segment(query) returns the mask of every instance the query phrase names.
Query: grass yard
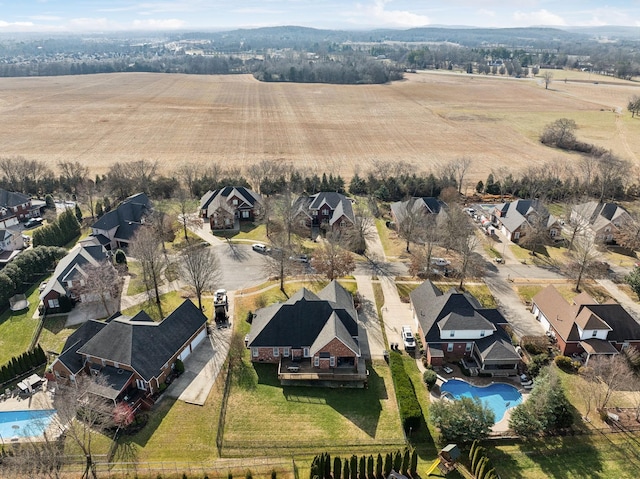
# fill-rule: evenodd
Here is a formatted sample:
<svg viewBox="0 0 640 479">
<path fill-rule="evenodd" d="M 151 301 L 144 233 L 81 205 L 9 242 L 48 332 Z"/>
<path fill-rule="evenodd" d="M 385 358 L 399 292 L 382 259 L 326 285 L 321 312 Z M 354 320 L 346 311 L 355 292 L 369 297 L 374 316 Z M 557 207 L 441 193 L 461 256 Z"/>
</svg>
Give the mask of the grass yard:
<svg viewBox="0 0 640 479">
<path fill-rule="evenodd" d="M 382 218 L 377 218 L 375 221 L 376 228 L 382 244 L 385 255 L 388 257 L 407 258 L 406 246 L 397 236 L 396 232 L 386 226 L 386 220 Z"/>
<path fill-rule="evenodd" d="M 128 269 L 128 274 L 131 278 L 129 282 L 126 294 L 130 296 L 142 293 L 146 291 L 147 289 L 143 281 L 142 268 L 139 262 L 128 259 L 127 267 Z"/>
<path fill-rule="evenodd" d="M 483 283 L 464 283 L 464 290 L 473 295 L 480 303 L 485 308 L 497 308 L 497 304 L 487 285 Z M 445 292 L 452 288 L 458 288 L 459 282 L 437 282 L 436 285 L 441 291 Z"/>
<path fill-rule="evenodd" d="M 602 287 L 595 283 L 584 281 L 581 284 L 581 290 L 589 295 L 601 304 L 611 298 L 610 294 Z M 556 288 L 567 301 L 570 301 L 579 294 L 575 291 L 575 284 L 573 283 L 559 285 L 555 285 Z"/>
<path fill-rule="evenodd" d="M 249 240 L 259 242 L 270 242 L 266 234 L 266 225 L 262 224 L 250 223 L 244 222 L 240 224 L 240 231 L 232 230 L 217 230 L 212 233 L 219 238 L 225 238 L 233 240 Z"/>
<path fill-rule="evenodd" d="M 401 300 L 404 302 L 409 302 L 409 297 L 410 293 L 418 287 L 422 283 L 396 283 L 396 287 Z"/>
<path fill-rule="evenodd" d="M 39 303 L 39 297 L 38 285 L 34 285 L 25 294 L 29 302 L 29 308 L 19 312 L 12 312 L 9 308 L 0 317 L 0 365 L 3 365 L 13 357 L 21 354 L 26 351 L 30 344 L 34 333 L 40 321 L 33 318 Z"/>
<path fill-rule="evenodd" d="M 45 352 L 48 351 L 61 352 L 63 346 L 66 340 L 80 325 L 73 326 L 69 328 L 65 328 L 65 324 L 67 320 L 67 315 L 60 316 L 48 317 L 45 321 L 45 323 L 40 335 L 39 342 Z"/>
<path fill-rule="evenodd" d="M 541 285 L 519 285 L 514 288 L 523 303 L 527 304 L 531 303 L 532 298 L 542 290 L 545 287 Z"/>
<path fill-rule="evenodd" d="M 369 366 L 369 389 L 339 389 L 315 387 L 281 386 L 277 378 L 276 364 L 252 364 L 246 350 L 242 361 L 234 372 L 225 425 L 224 448 L 266 454 L 273 449 L 288 448 L 317 450 L 329 447 L 354 447 L 363 448 L 384 444 L 402 444 L 404 440 L 402 432 L 389 367 L 383 362 L 376 362 Z M 305 434 L 293 434 L 290 427 L 281 427 L 285 424 L 295 424 L 297 429 Z"/>
<path fill-rule="evenodd" d="M 173 291 L 160 296 L 162 308 L 165 317 L 167 316 L 181 305 L 185 299 L 181 292 Z M 155 300 L 147 300 L 145 302 L 126 309 L 122 311 L 122 314 L 128 316 L 133 316 L 143 309 L 154 321 L 160 321 L 159 312 Z M 197 305 L 197 301 L 194 297 L 190 299 Z M 206 313 L 206 306 L 205 308 L 205 315 Z"/>
</svg>

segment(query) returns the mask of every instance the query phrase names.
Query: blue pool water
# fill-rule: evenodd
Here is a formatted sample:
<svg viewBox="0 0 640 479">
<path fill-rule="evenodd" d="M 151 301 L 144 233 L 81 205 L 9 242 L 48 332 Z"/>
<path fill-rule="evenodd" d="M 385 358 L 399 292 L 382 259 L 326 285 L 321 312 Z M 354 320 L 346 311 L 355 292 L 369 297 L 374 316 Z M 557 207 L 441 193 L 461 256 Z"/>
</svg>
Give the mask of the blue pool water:
<svg viewBox="0 0 640 479">
<path fill-rule="evenodd" d="M 22 411 L 12 411 L 0 412 L 0 434 L 5 441 L 9 440 L 14 437 L 21 437 L 40 436 L 49 426 L 56 411 L 54 410 L 26 410 Z"/>
<path fill-rule="evenodd" d="M 463 397 L 477 397 L 494 411 L 496 423 L 504 417 L 506 410 L 518 405 L 522 402 L 522 394 L 514 387 L 507 384 L 496 383 L 483 387 L 474 386 L 464 381 L 455 379 L 451 379 L 441 386 L 441 391 L 450 393 L 456 399 Z"/>
</svg>

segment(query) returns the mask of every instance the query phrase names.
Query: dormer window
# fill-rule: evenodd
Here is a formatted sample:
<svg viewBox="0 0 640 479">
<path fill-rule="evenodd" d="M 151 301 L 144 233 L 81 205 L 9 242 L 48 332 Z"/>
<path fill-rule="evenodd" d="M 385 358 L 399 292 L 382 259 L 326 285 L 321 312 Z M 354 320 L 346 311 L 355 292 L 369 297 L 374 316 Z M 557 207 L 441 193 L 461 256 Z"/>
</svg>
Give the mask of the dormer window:
<svg viewBox="0 0 640 479">
<path fill-rule="evenodd" d="M 596 337 L 597 335 L 597 330 L 593 330 L 592 333 L 592 337 Z"/>
<path fill-rule="evenodd" d="M 239 205 L 238 204 L 238 199 L 234 198 L 232 201 L 232 204 L 235 206 Z"/>
<path fill-rule="evenodd" d="M 451 330 L 449 336 L 451 337 L 455 337 L 455 331 Z"/>
<path fill-rule="evenodd" d="M 484 337 L 485 336 L 485 332 L 483 329 L 480 333 L 480 337 Z"/>
<path fill-rule="evenodd" d="M 324 208 L 323 210 L 322 208 L 322 215 L 327 216 L 329 215 L 329 210 L 328 208 Z"/>
</svg>

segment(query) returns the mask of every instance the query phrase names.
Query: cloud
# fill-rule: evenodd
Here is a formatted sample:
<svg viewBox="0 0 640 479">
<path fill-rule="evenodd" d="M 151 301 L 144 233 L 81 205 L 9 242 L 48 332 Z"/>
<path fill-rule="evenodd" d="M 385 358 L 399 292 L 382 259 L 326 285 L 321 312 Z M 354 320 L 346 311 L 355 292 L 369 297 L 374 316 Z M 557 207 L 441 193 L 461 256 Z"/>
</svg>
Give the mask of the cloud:
<svg viewBox="0 0 640 479">
<path fill-rule="evenodd" d="M 35 15 L 28 17 L 32 20 L 37 21 L 43 21 L 47 22 L 60 21 L 62 20 L 62 17 L 50 15 Z"/>
<path fill-rule="evenodd" d="M 153 30 L 160 29 L 164 30 L 169 29 L 178 29 L 185 28 L 187 24 L 185 21 L 177 19 L 147 19 L 143 20 L 136 20 L 131 23 L 134 29 L 145 29 Z"/>
<path fill-rule="evenodd" d="M 548 25 L 561 26 L 566 25 L 565 20 L 559 15 L 552 13 L 545 9 L 542 9 L 538 11 L 525 13 L 520 12 L 516 12 L 513 14 L 513 18 L 516 24 L 520 26 L 543 25 Z"/>
<path fill-rule="evenodd" d="M 353 23 L 402 27 L 415 27 L 427 25 L 431 22 L 427 16 L 421 15 L 405 10 L 388 10 L 385 8 L 386 4 L 390 3 L 394 0 L 374 0 L 372 4 L 367 5 L 357 4 L 357 11 L 351 15 Z"/>
<path fill-rule="evenodd" d="M 26 27 L 31 27 L 35 26 L 35 24 L 31 22 L 8 22 L 0 20 L 0 28 L 7 29 L 19 28 Z"/>
</svg>

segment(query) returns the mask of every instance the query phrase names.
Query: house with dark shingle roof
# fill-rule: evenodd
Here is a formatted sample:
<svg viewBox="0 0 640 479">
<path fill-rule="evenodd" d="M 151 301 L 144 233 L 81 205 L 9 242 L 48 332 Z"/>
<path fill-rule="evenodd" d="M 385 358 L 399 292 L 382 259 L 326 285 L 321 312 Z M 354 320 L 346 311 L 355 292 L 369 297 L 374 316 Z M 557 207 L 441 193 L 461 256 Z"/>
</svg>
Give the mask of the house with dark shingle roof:
<svg viewBox="0 0 640 479">
<path fill-rule="evenodd" d="M 608 243 L 615 242 L 617 234 L 624 225 L 632 220 L 630 215 L 624 208 L 613 203 L 607 203 L 592 201 L 580 204 L 573 207 L 571 213 L 571 218 L 572 222 L 579 223 L 587 225 L 597 241 Z"/>
<path fill-rule="evenodd" d="M 282 384 L 320 384 L 330 386 L 348 386 L 363 387 L 367 379 L 367 372 L 360 348 L 357 314 L 352 295 L 336 282 L 332 281 L 322 290 L 316 294 L 303 287 L 286 302 L 272 305 L 257 311 L 253 319 L 250 332 L 246 339 L 246 343 L 251 352 L 252 362 L 278 363 L 278 376 Z"/>
<path fill-rule="evenodd" d="M 604 304 L 600 304 L 586 293 L 582 293 L 573 298 L 572 302 L 567 302 L 554 286 L 550 285 L 532 297 L 532 312 L 548 334 L 554 338 L 562 354 L 567 356 L 576 355 L 583 355 L 587 362 L 592 355 L 616 355 L 622 350 L 632 346 L 640 349 L 640 325 L 622 306 L 612 300 Z"/>
<path fill-rule="evenodd" d="M 101 375 L 105 380 L 91 392 L 116 402 L 124 401 L 149 404 L 150 396 L 158 392 L 172 372 L 178 359 L 183 360 L 207 337 L 207 317 L 188 299 L 161 322 L 154 322 L 143 310 L 131 318 L 118 313 L 105 321 L 89 320 L 69 336 L 60 354 L 52 364 L 51 368 L 57 380 L 72 381 L 80 374 Z"/>
<path fill-rule="evenodd" d="M 355 217 L 351 200 L 344 195 L 336 192 L 321 192 L 314 195 L 301 197 L 297 199 L 295 206 L 296 210 L 296 216 L 301 223 L 307 227 L 316 227 L 325 225 L 332 229 L 336 229 L 351 226 L 355 224 Z"/>
<path fill-rule="evenodd" d="M 108 250 L 113 250 L 117 248 L 128 246 L 139 227 L 143 224 L 147 215 L 151 213 L 151 203 L 148 197 L 143 193 L 139 193 L 129 197 L 125 200 L 116 208 L 106 213 L 92 225 L 92 235 L 95 241 L 103 246 Z"/>
<path fill-rule="evenodd" d="M 79 244 L 70 250 L 68 254 L 59 261 L 52 275 L 38 297 L 42 303 L 42 308 L 48 313 L 60 312 L 64 306 L 61 302 L 61 297 L 68 297 L 72 303 L 79 301 L 93 301 L 98 300 L 89 293 L 75 294 L 78 287 L 82 286 L 88 275 L 87 269 L 92 266 L 97 266 L 101 263 L 108 261 L 108 253 L 104 247 L 99 245 L 85 245 Z"/>
<path fill-rule="evenodd" d="M 262 197 L 257 193 L 246 187 L 233 187 L 230 186 L 215 190 L 210 190 L 200 199 L 200 216 L 205 219 L 209 219 L 211 230 L 234 228 L 235 220 L 244 221 L 253 221 L 261 213 L 263 202 Z"/>
<path fill-rule="evenodd" d="M 476 373 L 489 374 L 493 376 L 516 375 L 520 357 L 516 351 L 505 328 L 509 323 L 498 310 L 482 307 L 475 297 L 467 292 L 458 292 L 454 287 L 444 294 L 430 281 L 426 281 L 410 293 L 410 300 L 419 334 L 423 339 L 427 360 L 434 366 L 442 366 L 446 361 L 463 360 L 468 369 Z"/>
<path fill-rule="evenodd" d="M 408 200 L 391 203 L 390 208 L 391 214 L 396 228 L 400 228 L 400 224 L 407 218 L 410 207 L 411 208 L 410 212 L 420 213 L 426 218 L 432 215 L 437 218 L 440 214 L 444 212 L 447 206 L 444 202 L 437 198 L 433 197 L 414 197 Z"/>
<path fill-rule="evenodd" d="M 12 226 L 17 225 L 19 221 L 23 221 L 32 216 L 34 210 L 33 210 L 31 202 L 31 197 L 22 193 L 16 192 L 11 192 L 0 188 L 0 228 L 6 228 Z"/>
<path fill-rule="evenodd" d="M 551 239 L 559 237 L 561 232 L 561 226 L 557 218 L 550 214 L 541 202 L 536 199 L 519 199 L 511 202 L 507 202 L 495 205 L 491 211 L 491 221 L 510 241 L 517 242 L 527 235 L 528 230 L 536 227 L 540 224 L 545 227 Z"/>
</svg>

